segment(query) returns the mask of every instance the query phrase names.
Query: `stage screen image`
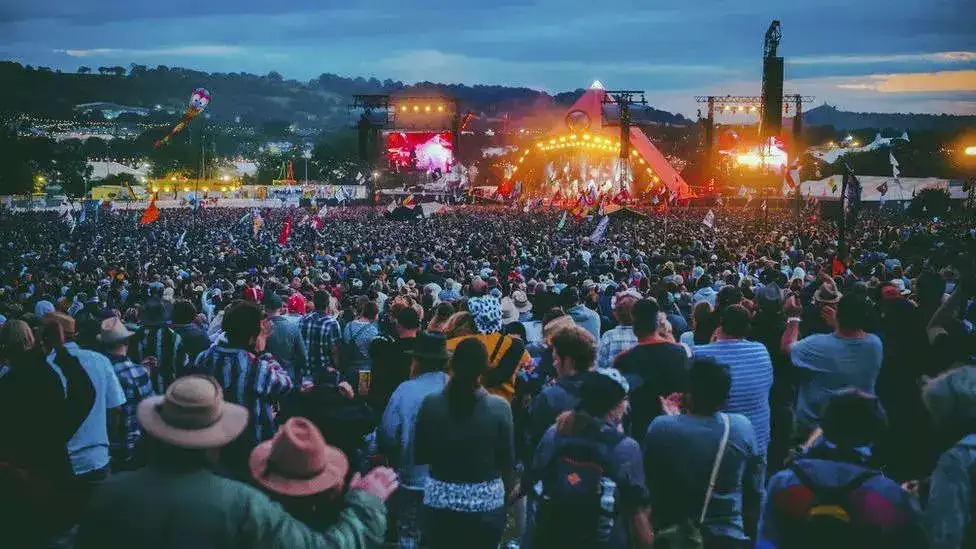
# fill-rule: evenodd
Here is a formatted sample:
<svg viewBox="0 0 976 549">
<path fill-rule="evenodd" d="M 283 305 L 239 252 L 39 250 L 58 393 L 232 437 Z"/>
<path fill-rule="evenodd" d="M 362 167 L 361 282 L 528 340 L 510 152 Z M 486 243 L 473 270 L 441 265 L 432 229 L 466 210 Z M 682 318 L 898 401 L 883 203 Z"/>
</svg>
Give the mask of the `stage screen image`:
<svg viewBox="0 0 976 549">
<path fill-rule="evenodd" d="M 447 173 L 454 163 L 453 147 L 450 132 L 387 132 L 385 135 L 387 160 L 390 168 L 396 171 L 414 169 L 427 172 L 434 172 Z"/>
</svg>

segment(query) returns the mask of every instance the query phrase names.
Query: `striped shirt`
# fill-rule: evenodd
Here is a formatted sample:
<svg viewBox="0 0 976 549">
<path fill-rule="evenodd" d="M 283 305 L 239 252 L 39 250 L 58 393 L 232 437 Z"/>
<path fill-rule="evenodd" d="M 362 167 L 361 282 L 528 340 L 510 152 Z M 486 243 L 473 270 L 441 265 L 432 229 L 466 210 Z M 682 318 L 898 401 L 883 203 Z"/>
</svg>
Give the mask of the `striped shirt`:
<svg viewBox="0 0 976 549">
<path fill-rule="evenodd" d="M 696 356 L 712 357 L 718 362 L 728 366 L 731 379 L 731 388 L 728 400 L 722 411 L 743 414 L 749 419 L 755 432 L 757 445 L 760 454 L 765 456 L 770 437 L 770 418 L 769 395 L 773 380 L 773 369 L 771 360 L 767 350 L 763 344 L 757 342 L 742 340 L 724 340 L 705 345 L 695 346 L 694 351 Z"/>
<path fill-rule="evenodd" d="M 325 383 L 329 380 L 336 379 L 337 367 L 333 360 L 333 349 L 338 347 L 341 337 L 341 332 L 339 324 L 335 317 L 323 313 L 319 311 L 315 311 L 302 318 L 299 322 L 300 331 L 308 349 L 308 367 L 316 383 Z"/>
<path fill-rule="evenodd" d="M 137 417 L 137 409 L 140 402 L 146 398 L 154 395 L 153 389 L 149 373 L 143 366 L 124 357 L 107 355 L 112 365 L 126 398 L 126 402 L 121 407 L 122 416 L 121 427 L 117 432 L 109 431 L 110 451 L 113 469 L 123 468 L 131 463 L 135 457 L 136 445 L 141 437 L 141 430 Z"/>
<path fill-rule="evenodd" d="M 156 364 L 150 373 L 153 389 L 156 394 L 162 395 L 173 380 L 185 373 L 185 369 L 190 365 L 190 358 L 185 351 L 181 336 L 172 329 L 166 326 L 143 326 L 138 329 L 130 342 L 128 356 L 134 363 L 141 363 L 149 357 L 155 358 Z"/>
<path fill-rule="evenodd" d="M 214 345 L 199 355 L 195 367 L 198 372 L 214 377 L 223 389 L 225 401 L 246 407 L 249 412 L 249 428 L 252 440 L 250 442 L 255 444 L 272 438 L 276 430 L 272 405 L 279 397 L 291 392 L 294 386 L 291 379 L 270 353 L 258 356 L 242 349 Z"/>
</svg>

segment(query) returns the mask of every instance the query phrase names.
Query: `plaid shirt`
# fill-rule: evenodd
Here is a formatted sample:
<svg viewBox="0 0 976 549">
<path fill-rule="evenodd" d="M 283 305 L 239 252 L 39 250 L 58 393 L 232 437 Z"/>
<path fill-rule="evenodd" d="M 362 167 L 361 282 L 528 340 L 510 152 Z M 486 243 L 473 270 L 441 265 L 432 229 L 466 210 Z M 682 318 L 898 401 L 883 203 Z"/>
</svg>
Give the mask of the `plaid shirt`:
<svg viewBox="0 0 976 549">
<path fill-rule="evenodd" d="M 151 373 L 152 384 L 156 394 L 164 394 L 167 387 L 176 378 L 184 374 L 190 360 L 184 347 L 181 336 L 172 329 L 166 326 L 143 326 L 138 329 L 129 346 L 129 357 L 133 362 L 142 363 L 147 357 L 154 357 L 156 361 L 156 366 Z"/>
<path fill-rule="evenodd" d="M 255 444 L 272 438 L 276 430 L 272 405 L 280 397 L 291 392 L 294 386 L 291 379 L 270 353 L 258 356 L 242 349 L 214 345 L 199 355 L 195 365 L 196 371 L 214 377 L 223 389 L 225 401 L 246 407 L 250 413 L 249 424 L 251 443 Z"/>
<path fill-rule="evenodd" d="M 120 429 L 114 432 L 110 431 L 109 436 L 111 460 L 114 468 L 132 462 L 135 455 L 135 447 L 141 436 L 141 430 L 137 417 L 137 407 L 142 400 L 155 395 L 149 374 L 143 366 L 123 356 L 107 355 L 113 366 L 114 371 L 125 394 L 126 402 L 121 406 L 122 420 Z"/>
<path fill-rule="evenodd" d="M 597 361 L 597 366 L 601 368 L 610 368 L 613 364 L 614 358 L 619 354 L 637 345 L 638 340 L 636 335 L 634 334 L 632 326 L 618 326 L 602 334 L 600 340 Z"/>
<path fill-rule="evenodd" d="M 328 379 L 336 378 L 336 371 L 337 365 L 333 363 L 333 349 L 339 345 L 341 338 L 341 330 L 338 322 L 333 316 L 325 314 L 319 311 L 314 311 L 301 319 L 299 323 L 301 333 L 308 350 L 308 367 L 316 383 L 324 382 L 323 375 Z"/>
</svg>

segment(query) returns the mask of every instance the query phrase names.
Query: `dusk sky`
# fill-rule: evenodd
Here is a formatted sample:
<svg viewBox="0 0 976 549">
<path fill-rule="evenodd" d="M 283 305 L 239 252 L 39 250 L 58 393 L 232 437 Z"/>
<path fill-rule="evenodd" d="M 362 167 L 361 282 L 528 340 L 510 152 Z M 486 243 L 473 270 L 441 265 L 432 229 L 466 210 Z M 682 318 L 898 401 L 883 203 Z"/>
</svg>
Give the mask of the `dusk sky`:
<svg viewBox="0 0 976 549">
<path fill-rule="evenodd" d="M 585 87 L 598 78 L 611 88 L 646 89 L 654 107 L 694 115 L 696 94 L 759 94 L 763 34 L 773 18 L 782 21 L 783 37 L 779 53 L 786 58 L 787 92 L 816 96 L 817 101 L 856 111 L 976 113 L 976 3 L 972 0 L 789 0 L 734 0 L 581 2 L 577 0 L 492 0 L 378 1 L 290 0 L 279 2 L 244 0 L 158 0 L 153 2 L 16 0 L 0 7 L 0 55 L 2 59 L 72 71 L 80 65 L 166 64 L 210 71 L 266 73 L 274 69 L 288 78 L 305 80 L 326 72 L 383 79 L 516 85 L 556 92 Z"/>
</svg>

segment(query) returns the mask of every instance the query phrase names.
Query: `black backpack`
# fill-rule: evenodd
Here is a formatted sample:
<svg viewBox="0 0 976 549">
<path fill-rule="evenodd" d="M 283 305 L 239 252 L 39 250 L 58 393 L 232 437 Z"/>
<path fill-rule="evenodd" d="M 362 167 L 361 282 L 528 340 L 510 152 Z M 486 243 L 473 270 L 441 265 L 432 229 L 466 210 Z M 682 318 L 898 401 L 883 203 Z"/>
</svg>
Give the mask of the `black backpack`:
<svg viewBox="0 0 976 549">
<path fill-rule="evenodd" d="M 870 526 L 859 522 L 859 518 L 851 510 L 851 494 L 869 480 L 881 474 L 880 471 L 867 469 L 857 475 L 849 482 L 840 486 L 824 486 L 814 481 L 807 472 L 802 469 L 796 461 L 788 465 L 803 486 L 812 491 L 814 498 L 812 504 L 801 519 L 795 522 L 788 528 L 787 542 L 783 546 L 792 549 L 862 549 L 866 547 L 878 546 L 880 533 Z"/>
<path fill-rule="evenodd" d="M 614 449 L 626 436 L 612 429 L 594 429 L 590 433 L 569 437 L 557 436 L 555 440 L 556 447 L 541 481 L 541 491 L 533 543 L 533 548 L 540 549 L 575 547 L 600 548 L 608 541 L 616 513 L 617 483 L 618 473 L 612 457 Z"/>
</svg>

